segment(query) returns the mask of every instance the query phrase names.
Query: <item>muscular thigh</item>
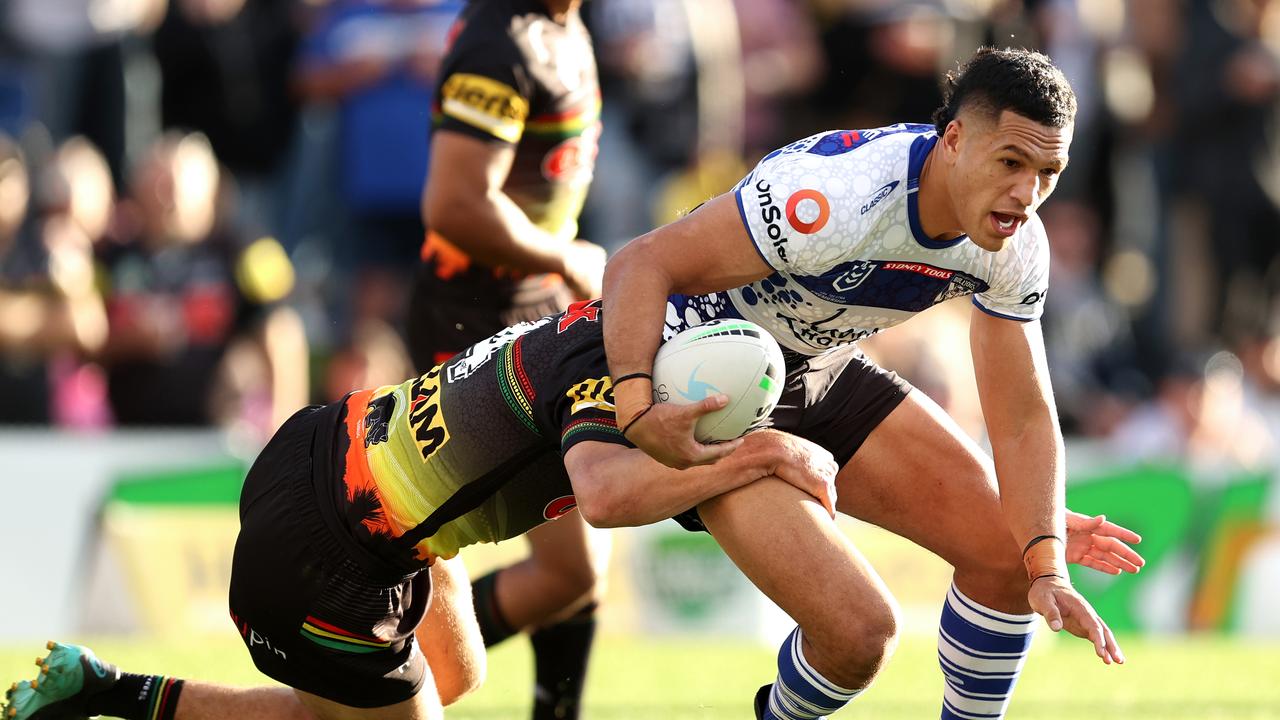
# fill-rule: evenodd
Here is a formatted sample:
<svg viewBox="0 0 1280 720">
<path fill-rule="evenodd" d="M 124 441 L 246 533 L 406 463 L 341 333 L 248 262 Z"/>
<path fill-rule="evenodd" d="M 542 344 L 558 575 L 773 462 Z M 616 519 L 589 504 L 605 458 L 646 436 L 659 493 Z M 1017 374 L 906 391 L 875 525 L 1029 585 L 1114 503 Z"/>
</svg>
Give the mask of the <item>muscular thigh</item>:
<svg viewBox="0 0 1280 720">
<path fill-rule="evenodd" d="M 837 475 L 838 510 L 894 532 L 934 552 L 963 572 L 1003 572 L 1018 565 L 1018 550 L 1004 520 L 990 459 L 933 400 L 918 390 L 910 393 L 871 433 Z"/>
</svg>

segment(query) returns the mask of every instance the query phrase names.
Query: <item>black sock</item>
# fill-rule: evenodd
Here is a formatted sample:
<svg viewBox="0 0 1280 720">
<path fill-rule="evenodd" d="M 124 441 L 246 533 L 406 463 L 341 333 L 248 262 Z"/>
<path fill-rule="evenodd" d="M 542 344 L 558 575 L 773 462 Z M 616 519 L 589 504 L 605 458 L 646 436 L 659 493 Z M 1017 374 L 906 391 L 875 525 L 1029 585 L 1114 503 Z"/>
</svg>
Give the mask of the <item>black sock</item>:
<svg viewBox="0 0 1280 720">
<path fill-rule="evenodd" d="M 488 648 L 503 641 L 515 634 L 516 630 L 509 625 L 498 606 L 496 591 L 496 581 L 501 570 L 496 570 L 472 582 L 473 603 L 484 643 Z"/>
<path fill-rule="evenodd" d="M 587 667 L 596 627 L 595 611 L 597 604 L 593 602 L 571 617 L 557 624 L 540 629 L 531 636 L 536 668 L 536 690 L 532 720 L 574 720 L 578 717 L 580 701 L 584 687 Z"/>
<path fill-rule="evenodd" d="M 89 696 L 86 700 L 86 709 L 89 715 L 100 715 L 128 720 L 173 720 L 184 681 L 157 675 L 140 675 L 129 673 L 122 673 L 120 678 L 111 688 Z"/>
</svg>

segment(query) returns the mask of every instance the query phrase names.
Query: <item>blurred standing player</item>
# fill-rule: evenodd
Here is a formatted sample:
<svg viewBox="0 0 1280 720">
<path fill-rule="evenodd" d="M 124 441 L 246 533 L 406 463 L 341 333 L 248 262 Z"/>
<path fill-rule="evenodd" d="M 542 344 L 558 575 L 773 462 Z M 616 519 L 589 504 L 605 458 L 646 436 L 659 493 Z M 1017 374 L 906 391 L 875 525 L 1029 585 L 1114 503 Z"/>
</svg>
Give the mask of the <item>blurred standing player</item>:
<svg viewBox="0 0 1280 720">
<path fill-rule="evenodd" d="M 475 0 L 462 12 L 441 66 L 427 182 L 421 203 L 427 230 L 420 269 L 410 303 L 408 335 L 414 362 L 420 372 L 513 323 L 533 320 L 564 309 L 570 302 L 598 297 L 605 256 L 603 248 L 576 239 L 578 217 L 591 179 L 599 130 L 600 95 L 591 41 L 579 15 L 580 0 Z M 531 553 L 526 560 L 478 579 L 473 584 L 475 608 L 486 645 L 493 645 L 523 630 L 530 629 L 536 664 L 534 718 L 576 718 L 595 625 L 595 602 L 608 552 L 608 536 L 590 530 L 576 512 L 529 534 Z"/>
<path fill-rule="evenodd" d="M 1066 533 L 1077 519 L 1064 512 L 1064 452 L 1038 322 L 1047 292 L 1048 240 L 1036 214 L 1067 164 L 1076 107 L 1075 96 L 1063 73 L 1038 52 L 982 49 L 953 74 L 933 126 L 901 124 L 871 130 L 822 132 L 769 153 L 736 187 L 681 220 L 640 237 L 618 252 L 607 269 L 604 311 L 612 319 L 604 334 L 613 378 L 647 374 L 662 336 L 716 317 L 745 317 L 768 329 L 788 353 L 788 384 L 803 383 L 812 393 L 791 407 L 781 403 L 770 418 L 781 427 L 801 417 L 797 434 L 830 449 L 842 467 L 837 479 L 840 511 L 893 531 L 936 553 L 956 568 L 940 623 L 939 660 L 946 678 L 941 717 L 992 720 L 1003 717 L 1040 614 L 1052 628 L 1090 639 L 1103 662 L 1124 662 L 1111 632 L 1071 584 L 1066 572 Z M 897 619 L 892 597 L 868 567 L 848 600 L 855 610 L 842 619 L 860 637 L 857 663 L 834 656 L 798 629 L 782 647 L 777 680 L 757 695 L 757 717 L 767 720 L 806 720 L 832 714 L 867 687 L 896 645 Z M 994 462 L 930 399 L 860 355 L 855 343 L 954 296 L 972 298 L 971 349 Z M 617 420 L 629 440 L 666 464 L 684 468 L 730 455 L 734 444 L 701 445 L 665 404 L 653 404 L 651 382 L 641 377 L 615 386 Z M 807 598 L 804 613 L 830 614 L 833 600 L 814 580 L 806 558 L 787 553 L 765 564 L 739 563 L 749 578 L 784 570 L 788 580 L 762 588 L 784 607 Z M 832 373 L 828 382 L 812 383 L 804 375 L 815 367 Z M 682 518 L 687 527 L 700 528 L 695 512 Z M 767 542 L 771 529 L 764 527 L 752 542 Z M 754 515 L 769 516 L 773 507 L 762 503 Z M 738 548 L 717 538 L 736 561 Z"/>
</svg>

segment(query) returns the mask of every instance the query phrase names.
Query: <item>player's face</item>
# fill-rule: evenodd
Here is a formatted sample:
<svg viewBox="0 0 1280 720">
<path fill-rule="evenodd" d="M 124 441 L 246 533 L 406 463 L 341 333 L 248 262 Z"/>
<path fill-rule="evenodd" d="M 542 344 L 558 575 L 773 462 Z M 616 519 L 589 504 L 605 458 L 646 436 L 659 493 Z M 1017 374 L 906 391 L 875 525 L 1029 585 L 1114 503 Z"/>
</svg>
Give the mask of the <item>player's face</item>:
<svg viewBox="0 0 1280 720">
<path fill-rule="evenodd" d="M 992 252 L 999 251 L 1053 191 L 1059 176 L 1067 163 L 1073 127 L 1056 128 L 1043 125 L 1006 109 L 994 120 L 975 114 L 971 117 L 962 116 L 958 127 L 954 124 L 946 130 L 960 134 L 953 141 L 955 164 L 949 183 L 957 217 L 963 230 L 979 247 Z"/>
</svg>

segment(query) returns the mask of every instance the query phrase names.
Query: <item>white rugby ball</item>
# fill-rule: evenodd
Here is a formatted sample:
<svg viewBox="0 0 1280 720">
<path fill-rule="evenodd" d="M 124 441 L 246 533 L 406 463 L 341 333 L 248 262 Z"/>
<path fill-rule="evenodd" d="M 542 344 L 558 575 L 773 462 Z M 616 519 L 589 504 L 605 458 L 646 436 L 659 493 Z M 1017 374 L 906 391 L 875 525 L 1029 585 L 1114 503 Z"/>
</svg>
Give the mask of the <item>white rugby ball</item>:
<svg viewBox="0 0 1280 720">
<path fill-rule="evenodd" d="M 683 331 L 661 346 L 655 358 L 652 374 L 655 401 L 690 405 L 718 392 L 730 397 L 727 407 L 700 417 L 695 428 L 695 438 L 700 442 L 717 442 L 737 438 L 762 421 L 772 412 L 783 390 L 785 371 L 782 353 L 776 341 L 768 332 L 750 321 L 726 319 L 711 321 Z"/>
</svg>

